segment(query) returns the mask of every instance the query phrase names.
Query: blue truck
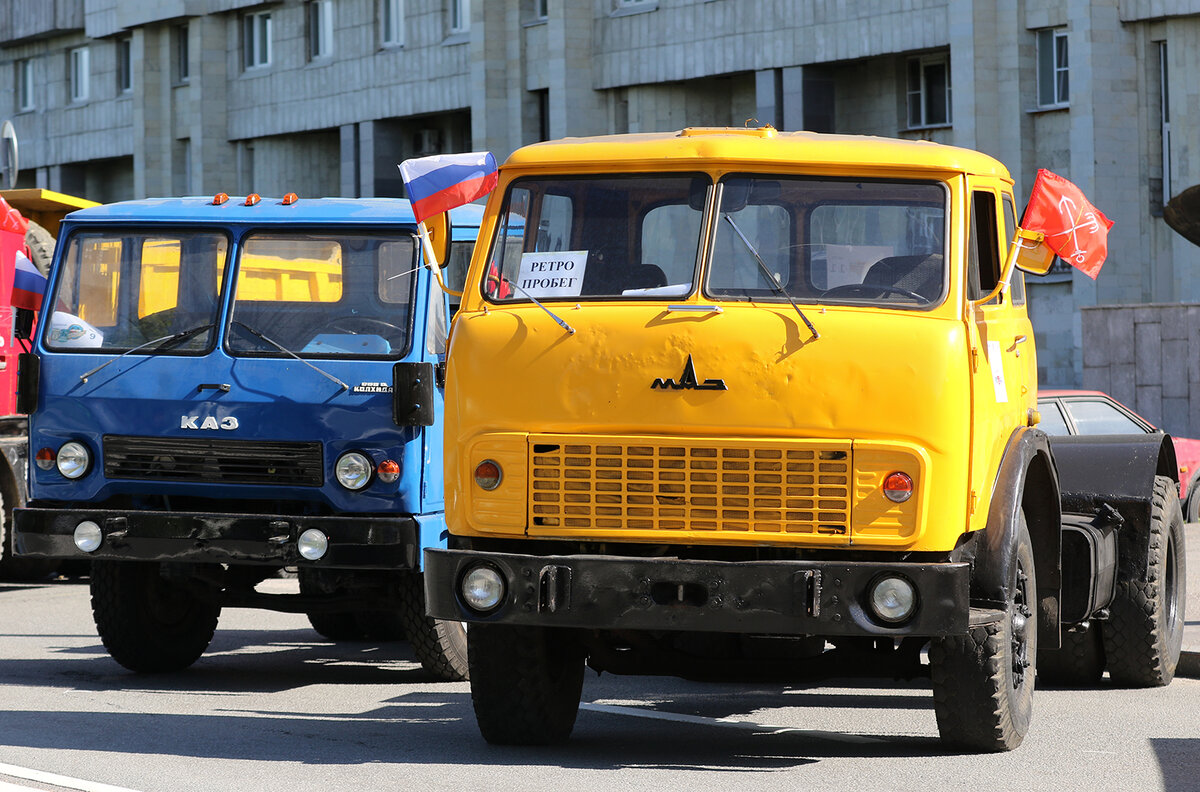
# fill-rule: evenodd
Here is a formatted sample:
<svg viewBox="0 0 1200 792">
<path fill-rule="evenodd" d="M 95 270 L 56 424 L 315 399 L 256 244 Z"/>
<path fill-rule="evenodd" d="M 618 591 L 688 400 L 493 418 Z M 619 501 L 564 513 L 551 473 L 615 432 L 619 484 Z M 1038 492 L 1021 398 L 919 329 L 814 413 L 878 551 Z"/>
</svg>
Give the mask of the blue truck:
<svg viewBox="0 0 1200 792">
<path fill-rule="evenodd" d="M 423 547 L 445 547 L 442 453 L 442 376 L 450 304 L 422 259 L 417 227 L 407 200 L 234 197 L 124 201 L 71 213 L 64 221 L 31 352 L 20 357 L 19 399 L 29 415 L 30 499 L 14 516 L 16 553 L 23 557 L 91 560 L 91 601 L 97 630 L 112 658 L 133 672 L 185 669 L 205 653 L 223 607 L 248 607 L 306 614 L 314 629 L 330 639 L 408 639 L 423 667 L 439 678 L 457 680 L 467 675 L 465 632 L 461 623 L 426 618 L 420 565 Z M 469 256 L 482 212 L 468 205 L 453 213 L 453 228 L 430 229 L 439 256 L 456 271 Z M 274 594 L 262 582 L 294 568 L 299 590 Z"/>
</svg>

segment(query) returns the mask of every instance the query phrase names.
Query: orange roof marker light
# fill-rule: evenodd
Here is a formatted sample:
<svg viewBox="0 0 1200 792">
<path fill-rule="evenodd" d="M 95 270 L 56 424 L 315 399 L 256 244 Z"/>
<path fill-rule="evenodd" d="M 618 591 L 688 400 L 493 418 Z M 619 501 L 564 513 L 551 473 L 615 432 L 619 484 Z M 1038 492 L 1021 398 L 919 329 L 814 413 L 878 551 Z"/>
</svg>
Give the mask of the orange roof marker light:
<svg viewBox="0 0 1200 792">
<path fill-rule="evenodd" d="M 244 204 L 246 206 L 253 206 L 258 204 L 261 200 L 260 194 L 255 193 L 251 193 L 247 195 Z"/>
<path fill-rule="evenodd" d="M 281 201 L 282 205 L 288 206 L 296 203 L 299 199 L 297 194 L 293 192 L 290 192 L 285 195 Z"/>
<path fill-rule="evenodd" d="M 212 205 L 218 206 L 227 203 L 230 197 L 224 192 L 220 192 L 215 194 L 212 201 Z"/>
</svg>

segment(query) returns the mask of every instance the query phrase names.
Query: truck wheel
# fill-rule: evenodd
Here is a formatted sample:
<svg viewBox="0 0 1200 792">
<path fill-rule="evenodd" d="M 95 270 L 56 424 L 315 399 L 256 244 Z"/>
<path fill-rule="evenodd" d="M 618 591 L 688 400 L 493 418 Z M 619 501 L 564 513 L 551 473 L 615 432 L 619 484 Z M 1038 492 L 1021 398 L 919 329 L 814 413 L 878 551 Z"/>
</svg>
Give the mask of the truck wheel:
<svg viewBox="0 0 1200 792">
<path fill-rule="evenodd" d="M 1185 521 L 1190 523 L 1200 521 L 1200 472 L 1197 472 L 1188 483 L 1187 494 L 1183 508 Z"/>
<path fill-rule="evenodd" d="M 1174 676 L 1182 644 L 1186 577 L 1183 521 L 1174 484 L 1170 478 L 1159 476 L 1155 478 L 1151 505 L 1149 550 L 1146 570 L 1134 579 L 1118 579 L 1115 597 L 1110 609 L 1110 619 L 1101 626 L 1110 677 L 1115 685 L 1129 687 L 1155 687 L 1168 685 Z"/>
<path fill-rule="evenodd" d="M 29 219 L 25 238 L 25 242 L 30 251 L 31 261 L 42 275 L 48 275 L 56 243 L 54 238 L 44 227 Z"/>
<path fill-rule="evenodd" d="M 1100 627 L 1093 623 L 1087 630 L 1079 632 L 1063 631 L 1061 648 L 1056 650 L 1040 650 L 1037 659 L 1037 676 L 1039 681 L 1063 687 L 1095 687 L 1103 677 L 1106 661 Z"/>
<path fill-rule="evenodd" d="M 319 635 L 333 641 L 346 641 L 361 640 L 366 637 L 366 633 L 354 611 L 315 611 L 306 614 L 309 623 Z M 315 571 L 304 567 L 299 567 L 297 574 L 301 596 L 325 593 L 326 589 L 318 584 Z"/>
<path fill-rule="evenodd" d="M 1032 547 L 1025 521 L 1022 514 L 1015 555 L 1016 564 L 1013 596 L 1002 619 L 994 623 L 971 627 L 966 636 L 951 636 L 932 640 L 929 652 L 936 718 L 940 735 L 943 741 L 973 750 L 990 752 L 1012 750 L 1020 745 L 1030 725 L 1035 672 L 1032 665 L 1037 653 L 1036 590 Z"/>
<path fill-rule="evenodd" d="M 6 501 L 0 503 L 2 510 L 2 524 L 0 524 L 0 579 L 15 581 L 33 581 L 44 580 L 57 570 L 60 563 L 59 559 L 52 559 L 15 556 L 12 513 Z"/>
<path fill-rule="evenodd" d="M 569 638 L 550 628 L 475 624 L 468 632 L 472 701 L 481 733 L 487 742 L 497 745 L 544 745 L 565 742 L 573 729 L 582 690 L 584 666 L 582 654 L 575 650 Z"/>
<path fill-rule="evenodd" d="M 103 643 L 112 658 L 131 671 L 149 673 L 181 670 L 191 665 L 202 655 L 213 637 L 221 606 L 203 599 L 184 586 L 163 578 L 155 562 L 93 561 L 91 575 L 91 600 L 94 620 Z"/>
<path fill-rule="evenodd" d="M 426 616 L 423 574 L 419 572 L 403 573 L 400 585 L 401 603 L 400 614 L 404 623 L 404 630 L 416 656 L 425 670 L 443 681 L 462 681 L 467 679 L 469 674 L 466 630 L 462 622 L 436 619 Z"/>
</svg>

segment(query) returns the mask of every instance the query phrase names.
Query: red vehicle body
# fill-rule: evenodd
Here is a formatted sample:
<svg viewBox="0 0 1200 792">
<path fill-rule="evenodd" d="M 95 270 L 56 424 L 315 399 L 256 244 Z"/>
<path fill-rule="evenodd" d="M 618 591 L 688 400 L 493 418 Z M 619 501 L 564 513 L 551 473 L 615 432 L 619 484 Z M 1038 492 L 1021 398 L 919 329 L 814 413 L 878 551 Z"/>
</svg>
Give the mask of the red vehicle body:
<svg viewBox="0 0 1200 792">
<path fill-rule="evenodd" d="M 25 504 L 27 473 L 27 418 L 17 411 L 18 355 L 24 350 L 15 337 L 15 310 L 10 303 L 17 251 L 27 251 L 36 266 L 45 273 L 48 269 L 59 222 L 71 210 L 97 205 L 91 201 L 41 189 L 0 190 L 0 198 L 29 221 L 25 234 L 0 227 L 0 508 L 3 512 L 0 527 L 0 578 L 30 578 L 43 577 L 55 569 L 55 562 L 39 559 L 13 557 L 11 535 L 12 509 Z"/>
<path fill-rule="evenodd" d="M 1151 433 L 1163 431 L 1131 409 L 1104 392 L 1096 391 L 1059 389 L 1039 390 L 1038 402 L 1042 417 L 1039 428 L 1051 435 L 1070 434 L 1106 434 Z M 1172 437 L 1179 471 L 1180 495 L 1185 517 L 1190 523 L 1200 519 L 1200 454 L 1200 439 Z"/>
</svg>

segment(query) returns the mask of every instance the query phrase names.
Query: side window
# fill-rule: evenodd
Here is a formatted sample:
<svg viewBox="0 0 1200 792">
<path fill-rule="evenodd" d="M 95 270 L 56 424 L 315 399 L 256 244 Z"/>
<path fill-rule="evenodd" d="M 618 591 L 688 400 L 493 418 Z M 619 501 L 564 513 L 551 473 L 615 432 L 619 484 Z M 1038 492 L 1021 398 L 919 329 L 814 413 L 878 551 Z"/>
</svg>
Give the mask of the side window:
<svg viewBox="0 0 1200 792">
<path fill-rule="evenodd" d="M 1078 401 L 1065 403 L 1079 434 L 1083 435 L 1106 434 L 1139 434 L 1145 431 L 1127 416 L 1109 404 L 1092 401 Z"/>
<path fill-rule="evenodd" d="M 77 255 L 73 258 L 78 267 L 78 302 L 73 314 L 97 327 L 112 327 L 116 324 L 121 278 L 121 262 L 124 245 L 120 240 L 84 238 L 82 242 L 74 251 Z"/>
<path fill-rule="evenodd" d="M 677 239 L 699 239 L 702 215 L 685 204 L 671 204 L 654 207 L 643 218 L 641 236 L 641 264 L 660 267 L 668 284 L 688 284 L 692 282 L 696 263 L 693 250 L 687 246 L 679 245 Z"/>
<path fill-rule="evenodd" d="M 414 276 L 414 256 L 417 248 L 412 238 L 381 242 L 378 251 L 378 296 L 382 303 L 405 305 L 409 304 Z M 451 259 L 455 248 L 452 243 L 451 250 Z"/>
<path fill-rule="evenodd" d="M 1001 252 L 1003 261 L 1007 254 L 1017 227 L 1017 222 L 1015 208 L 1012 197 L 1008 195 L 1003 195 L 1004 215 L 1005 226 L 1001 230 L 1001 238 L 1004 244 Z M 1013 305 L 1025 305 L 1026 299 L 1024 273 L 1015 268 L 1011 278 L 1010 289 Z"/>
<path fill-rule="evenodd" d="M 791 217 L 787 209 L 779 204 L 747 204 L 733 212 L 722 212 L 721 218 L 731 217 L 736 225 L 723 221 L 718 224 L 713 248 L 711 271 L 709 280 L 710 286 L 721 289 L 745 289 L 770 291 L 774 288 L 756 264 L 755 252 L 782 286 L 788 286 L 792 277 L 791 259 L 792 251 L 790 241 L 792 233 Z M 746 241 L 752 240 L 753 253 Z"/>
<path fill-rule="evenodd" d="M 989 191 L 977 190 L 972 193 L 970 239 L 969 246 L 968 295 L 970 299 L 981 299 L 994 289 L 999 280 L 1001 265 L 998 242 L 996 203 L 996 195 Z"/>
<path fill-rule="evenodd" d="M 1039 404 L 1039 411 L 1042 418 L 1036 427 L 1051 436 L 1064 436 L 1070 434 L 1066 421 L 1057 402 L 1044 402 Z"/>
<path fill-rule="evenodd" d="M 538 225 L 538 236 L 535 251 L 539 252 L 560 251 L 570 249 L 573 207 L 573 202 L 570 197 L 563 195 L 547 194 L 542 199 Z"/>
<path fill-rule="evenodd" d="M 514 187 L 510 192 L 508 203 L 499 225 L 488 269 L 483 282 L 485 293 L 493 297 L 507 298 L 512 295 L 512 288 L 503 282 L 504 278 L 515 279 L 520 269 L 520 260 L 524 248 L 532 194 L 530 190 L 520 187 Z M 547 244 L 549 244 L 549 233 L 547 229 Z"/>
</svg>

